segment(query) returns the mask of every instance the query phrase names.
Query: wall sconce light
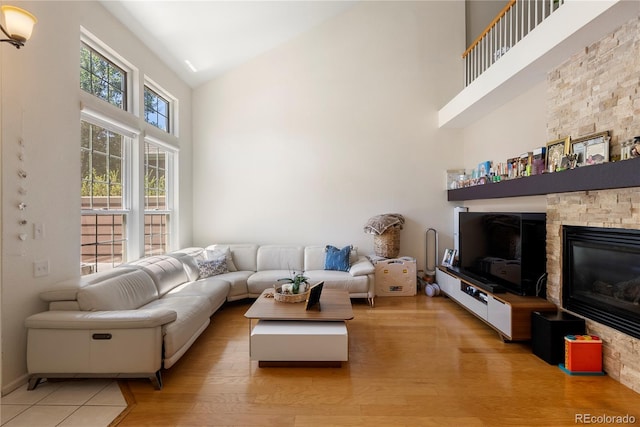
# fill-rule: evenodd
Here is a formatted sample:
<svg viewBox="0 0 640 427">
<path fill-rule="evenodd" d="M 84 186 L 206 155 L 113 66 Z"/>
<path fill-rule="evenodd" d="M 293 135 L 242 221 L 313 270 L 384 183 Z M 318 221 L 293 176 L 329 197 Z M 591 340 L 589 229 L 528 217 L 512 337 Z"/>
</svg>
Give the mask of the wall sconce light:
<svg viewBox="0 0 640 427">
<path fill-rule="evenodd" d="M 37 21 L 36 17 L 27 11 L 17 7 L 8 5 L 0 6 L 3 15 L 6 28 L 0 24 L 0 28 L 4 34 L 9 38 L 7 39 L 0 39 L 1 42 L 8 42 L 18 49 L 24 45 L 26 41 L 30 38 L 33 28 Z"/>
</svg>

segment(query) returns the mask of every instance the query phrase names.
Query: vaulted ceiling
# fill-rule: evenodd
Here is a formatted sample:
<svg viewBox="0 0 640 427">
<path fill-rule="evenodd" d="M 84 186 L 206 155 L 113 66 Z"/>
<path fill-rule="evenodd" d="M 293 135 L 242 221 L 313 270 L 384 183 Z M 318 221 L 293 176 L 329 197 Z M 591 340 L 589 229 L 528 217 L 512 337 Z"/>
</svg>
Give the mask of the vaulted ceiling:
<svg viewBox="0 0 640 427">
<path fill-rule="evenodd" d="M 291 39 L 349 8 L 357 1 L 176 1 L 162 1 L 104 0 L 103 5 L 134 33 L 189 85 L 195 87 Z"/>
</svg>

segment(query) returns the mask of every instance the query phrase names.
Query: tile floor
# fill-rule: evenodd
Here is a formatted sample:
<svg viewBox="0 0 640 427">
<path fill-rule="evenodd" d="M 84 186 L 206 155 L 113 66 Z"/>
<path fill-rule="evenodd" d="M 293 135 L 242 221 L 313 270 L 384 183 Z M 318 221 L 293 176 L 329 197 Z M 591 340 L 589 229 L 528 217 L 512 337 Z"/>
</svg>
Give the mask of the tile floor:
<svg viewBox="0 0 640 427">
<path fill-rule="evenodd" d="M 58 426 L 107 427 L 128 406 L 116 381 L 107 379 L 85 379 L 53 382 L 43 382 L 35 390 L 27 391 L 27 384 L 0 399 L 0 415 L 2 427 L 49 427 Z"/>
</svg>

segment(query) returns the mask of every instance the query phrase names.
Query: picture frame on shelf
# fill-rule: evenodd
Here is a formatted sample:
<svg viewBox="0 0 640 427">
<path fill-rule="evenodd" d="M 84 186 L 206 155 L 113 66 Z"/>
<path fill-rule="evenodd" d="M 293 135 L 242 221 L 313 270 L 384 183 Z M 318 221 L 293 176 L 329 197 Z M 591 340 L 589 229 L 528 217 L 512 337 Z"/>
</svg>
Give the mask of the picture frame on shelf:
<svg viewBox="0 0 640 427">
<path fill-rule="evenodd" d="M 571 153 L 576 155 L 576 166 L 580 167 L 581 166 L 604 163 L 609 161 L 609 144 L 610 140 L 609 131 L 604 131 L 575 139 L 571 141 Z"/>
<path fill-rule="evenodd" d="M 517 178 L 518 176 L 518 171 L 519 157 L 515 157 L 507 159 L 507 178 L 510 179 Z"/>
<path fill-rule="evenodd" d="M 445 266 L 450 267 L 454 265 L 455 256 L 456 254 L 456 250 L 454 249 L 445 249 L 444 256 L 443 255 L 442 265 Z"/>
<path fill-rule="evenodd" d="M 598 164 L 609 162 L 610 158 L 609 157 L 610 139 L 609 132 L 605 131 L 595 135 L 594 137 L 586 142 L 585 162 L 587 165 Z"/>
<path fill-rule="evenodd" d="M 561 166 L 562 158 L 569 154 L 570 144 L 571 139 L 569 135 L 566 137 L 551 141 L 546 144 L 546 153 L 545 164 L 548 172 L 555 172 Z"/>
<path fill-rule="evenodd" d="M 585 165 L 585 160 L 586 146 L 584 141 L 579 141 L 577 140 L 571 143 L 571 153 L 576 156 L 576 167 L 580 167 Z"/>
</svg>

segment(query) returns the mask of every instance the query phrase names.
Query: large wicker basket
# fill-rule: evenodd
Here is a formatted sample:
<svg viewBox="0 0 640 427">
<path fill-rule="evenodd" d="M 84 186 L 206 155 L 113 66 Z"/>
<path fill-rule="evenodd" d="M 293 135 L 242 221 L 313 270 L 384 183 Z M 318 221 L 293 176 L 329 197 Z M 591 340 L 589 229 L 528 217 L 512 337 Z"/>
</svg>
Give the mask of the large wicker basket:
<svg viewBox="0 0 640 427">
<path fill-rule="evenodd" d="M 309 291 L 305 292 L 296 294 L 282 293 L 281 291 L 281 287 L 279 287 L 274 290 L 273 295 L 275 300 L 279 302 L 293 303 L 302 302 L 306 301 Z"/>
<path fill-rule="evenodd" d="M 388 258 L 395 258 L 398 256 L 400 249 L 400 227 L 389 227 L 385 232 L 379 235 L 374 235 L 374 251 L 377 256 Z"/>
</svg>

